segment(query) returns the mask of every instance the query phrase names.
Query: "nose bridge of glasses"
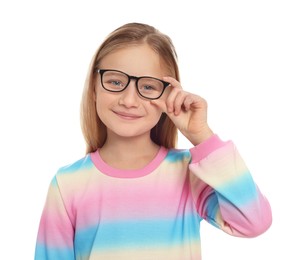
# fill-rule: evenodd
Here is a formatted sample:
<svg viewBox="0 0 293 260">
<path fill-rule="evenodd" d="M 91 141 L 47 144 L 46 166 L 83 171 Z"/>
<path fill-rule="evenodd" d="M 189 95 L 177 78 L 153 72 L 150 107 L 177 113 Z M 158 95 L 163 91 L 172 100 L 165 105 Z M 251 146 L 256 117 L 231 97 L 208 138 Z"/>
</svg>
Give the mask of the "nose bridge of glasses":
<svg viewBox="0 0 293 260">
<path fill-rule="evenodd" d="M 133 99 L 133 95 L 137 96 L 138 93 L 137 82 L 139 79 L 139 77 L 127 75 L 128 77 L 128 83 L 125 85 L 123 93 L 123 96 L 131 96 Z M 133 86 L 130 86 L 132 81 L 133 81 Z"/>
<path fill-rule="evenodd" d="M 129 81 L 128 83 L 129 85 L 132 79 L 135 83 L 136 86 L 138 81 L 140 78 L 141 77 L 132 76 L 128 75 Z"/>
</svg>

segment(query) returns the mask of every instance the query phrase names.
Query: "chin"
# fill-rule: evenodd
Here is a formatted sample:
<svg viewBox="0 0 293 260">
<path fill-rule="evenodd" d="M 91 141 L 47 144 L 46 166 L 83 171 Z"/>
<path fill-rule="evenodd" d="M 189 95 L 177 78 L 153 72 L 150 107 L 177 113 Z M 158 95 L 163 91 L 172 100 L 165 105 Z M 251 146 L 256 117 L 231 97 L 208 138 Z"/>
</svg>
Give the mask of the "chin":
<svg viewBox="0 0 293 260">
<path fill-rule="evenodd" d="M 110 130 L 113 134 L 122 137 L 129 138 L 141 136 L 150 136 L 151 127 L 148 131 L 148 128 L 140 129 L 131 129 L 131 127 L 129 126 L 127 127 L 122 128 L 124 129 L 116 129 L 120 127 L 116 127 L 115 129 Z"/>
</svg>

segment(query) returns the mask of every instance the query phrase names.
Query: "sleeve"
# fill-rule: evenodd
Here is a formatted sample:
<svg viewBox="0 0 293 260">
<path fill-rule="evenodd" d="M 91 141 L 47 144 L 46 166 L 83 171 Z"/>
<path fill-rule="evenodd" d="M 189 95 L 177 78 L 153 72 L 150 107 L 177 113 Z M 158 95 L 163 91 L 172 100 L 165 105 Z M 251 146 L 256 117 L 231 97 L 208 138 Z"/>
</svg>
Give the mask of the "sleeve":
<svg viewBox="0 0 293 260">
<path fill-rule="evenodd" d="M 189 168 L 191 173 L 191 180 L 192 190 L 196 208 L 200 216 L 207 221 L 218 228 L 231 235 L 241 237 L 255 237 L 265 232 L 270 226 L 272 222 L 272 215 L 270 205 L 254 181 L 248 169 L 232 141 L 222 142 L 216 134 L 209 139 L 190 150 L 192 158 Z"/>
<path fill-rule="evenodd" d="M 42 214 L 39 226 L 36 245 L 35 254 L 35 260 L 54 260 L 58 259 L 67 260 L 75 260 L 73 241 L 74 237 L 74 228 L 72 223 L 67 213 L 61 194 L 58 184 L 56 176 L 55 176 L 52 181 L 49 188 L 44 208 Z"/>
</svg>

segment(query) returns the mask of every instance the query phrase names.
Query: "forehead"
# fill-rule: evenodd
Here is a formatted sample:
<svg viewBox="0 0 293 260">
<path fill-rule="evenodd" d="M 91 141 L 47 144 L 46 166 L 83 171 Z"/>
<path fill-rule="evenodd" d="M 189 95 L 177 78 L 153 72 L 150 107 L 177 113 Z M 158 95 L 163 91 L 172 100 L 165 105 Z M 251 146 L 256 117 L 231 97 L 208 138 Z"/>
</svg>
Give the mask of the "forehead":
<svg viewBox="0 0 293 260">
<path fill-rule="evenodd" d="M 115 69 L 123 71 L 131 75 L 138 76 L 149 76 L 162 77 L 167 75 L 167 68 L 163 60 L 158 53 L 153 50 L 148 44 L 141 44 L 137 45 L 131 45 L 120 48 L 113 51 L 108 54 L 101 60 L 100 65 L 100 69 Z"/>
</svg>

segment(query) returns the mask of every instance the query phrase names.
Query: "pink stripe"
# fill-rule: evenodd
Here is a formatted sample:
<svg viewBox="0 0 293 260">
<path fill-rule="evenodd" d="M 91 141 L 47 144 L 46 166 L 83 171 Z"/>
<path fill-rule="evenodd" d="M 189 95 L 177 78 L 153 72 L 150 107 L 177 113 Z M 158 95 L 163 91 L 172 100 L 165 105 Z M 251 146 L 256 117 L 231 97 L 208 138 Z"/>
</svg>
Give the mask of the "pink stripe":
<svg viewBox="0 0 293 260">
<path fill-rule="evenodd" d="M 223 142 L 217 135 L 213 135 L 212 137 L 200 144 L 190 149 L 190 150 L 192 157 L 192 163 L 196 163 L 207 157 L 208 155 L 216 150 L 221 147 L 225 146 L 227 142 Z"/>
<path fill-rule="evenodd" d="M 233 235 L 244 237 L 254 237 L 259 235 L 266 231 L 270 226 L 272 222 L 272 218 L 271 209 L 269 204 L 265 197 L 263 197 L 259 192 L 258 201 L 251 201 L 251 202 L 241 206 L 238 211 L 233 208 L 232 205 L 223 201 L 221 203 L 221 213 L 226 222 L 230 225 L 223 227 L 224 231 Z M 231 226 L 232 228 L 228 227 Z"/>
<path fill-rule="evenodd" d="M 102 218 L 107 221 L 126 219 L 138 219 L 162 217 L 168 218 L 177 214 L 181 214 L 185 209 L 185 214 L 189 209 L 184 208 L 187 203 L 191 205 L 190 198 L 188 196 L 189 191 L 187 185 L 185 186 L 183 178 L 181 179 L 177 179 L 178 182 L 166 179 L 164 187 L 159 188 L 161 193 L 157 192 L 158 187 L 152 187 L 149 183 L 143 184 L 140 179 L 133 179 L 128 186 L 124 181 L 114 182 L 114 184 L 106 186 L 104 184 L 102 187 L 88 190 L 82 197 L 82 201 L 76 201 L 80 213 L 77 217 L 77 224 L 82 227 L 96 223 L 98 218 Z M 183 185 L 182 189 L 179 185 Z"/>
<path fill-rule="evenodd" d="M 62 216 L 46 211 L 44 211 L 41 219 L 39 231 L 38 236 L 38 242 L 40 243 L 44 243 L 48 246 L 57 247 L 72 247 L 73 245 L 73 241 L 74 233 L 73 228 L 69 220 L 66 221 Z"/>
</svg>

